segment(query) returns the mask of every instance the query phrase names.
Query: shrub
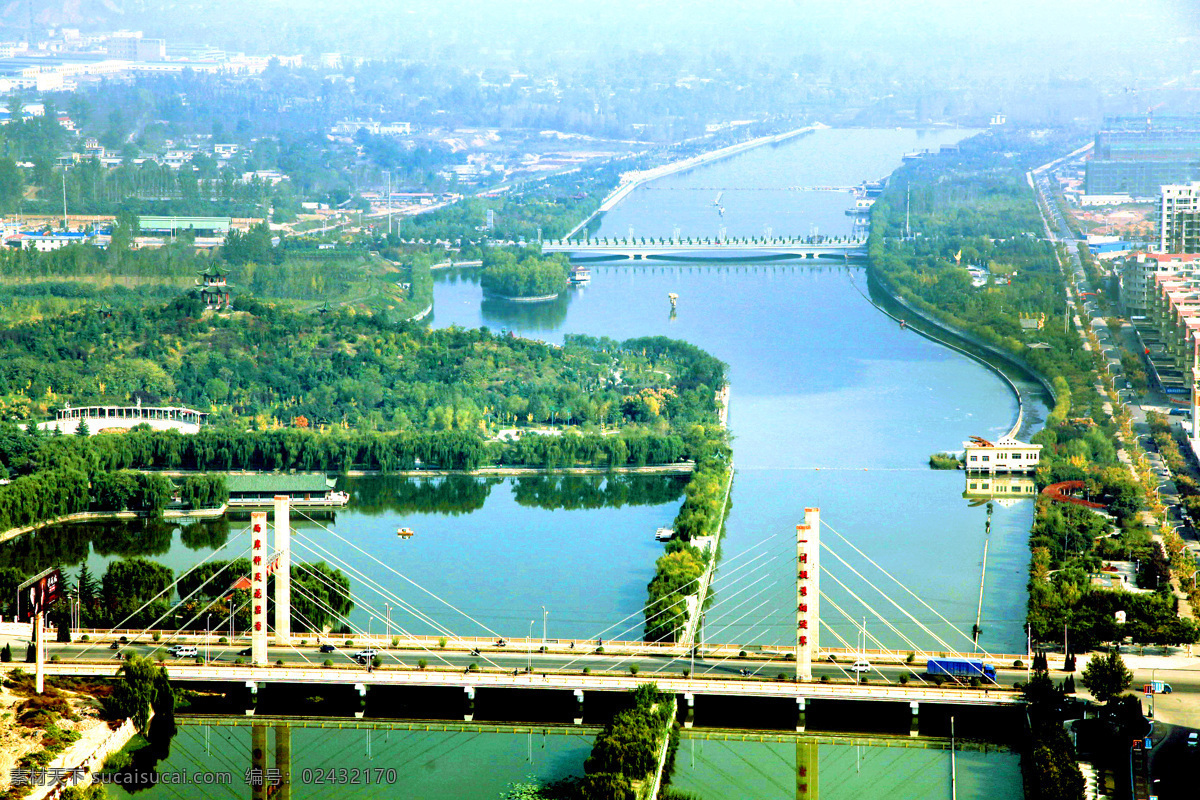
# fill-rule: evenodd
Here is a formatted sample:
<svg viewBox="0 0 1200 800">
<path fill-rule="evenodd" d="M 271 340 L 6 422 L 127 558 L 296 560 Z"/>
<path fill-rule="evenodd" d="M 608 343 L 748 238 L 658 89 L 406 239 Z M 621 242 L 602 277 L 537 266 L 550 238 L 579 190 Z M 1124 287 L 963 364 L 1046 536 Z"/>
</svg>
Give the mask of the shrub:
<svg viewBox="0 0 1200 800">
<path fill-rule="evenodd" d="M 438 639 L 438 648 L 445 649 L 447 645 L 447 640 L 444 636 Z"/>
<path fill-rule="evenodd" d="M 1013 665 L 1014 668 L 1024 668 L 1024 662 L 1020 659 L 1016 659 L 1018 660 L 1014 660 Z"/>
<path fill-rule="evenodd" d="M 586 675 L 590 674 L 591 670 L 590 671 L 590 667 L 584 667 L 582 671 L 583 674 Z"/>
<path fill-rule="evenodd" d="M 629 671 L 631 675 L 637 675 L 639 670 L 638 665 L 636 664 L 631 664 L 629 667 Z"/>
<path fill-rule="evenodd" d="M 300 646 L 307 646 L 308 643 L 306 639 L 302 639 L 300 642 Z"/>
<path fill-rule="evenodd" d="M 468 667 L 468 671 L 474 672 L 479 670 L 478 664 L 473 662 Z"/>
<path fill-rule="evenodd" d="M 280 667 L 284 666 L 284 662 L 280 659 L 275 662 L 275 666 Z"/>
<path fill-rule="evenodd" d="M 198 665 L 203 665 L 205 662 L 204 656 L 198 654 L 195 659 L 195 663 Z"/>
<path fill-rule="evenodd" d="M 915 653 L 910 651 L 906 654 L 905 663 L 908 664 L 912 664 L 915 659 Z"/>
<path fill-rule="evenodd" d="M 10 644 L 6 643 L 2 649 L 0 649 L 0 662 L 5 663 L 11 663 L 13 659 L 12 652 Z"/>
<path fill-rule="evenodd" d="M 830 683 L 830 677 L 827 675 L 823 675 L 819 678 L 820 683 L 826 683 L 824 684 Z"/>
<path fill-rule="evenodd" d="M 426 659 L 419 659 L 417 663 L 419 669 L 424 670 L 428 667 L 428 663 Z"/>
<path fill-rule="evenodd" d="M 604 654 L 605 650 L 603 646 L 601 645 L 596 648 L 595 652 L 598 654 Z"/>
<path fill-rule="evenodd" d="M 899 677 L 899 683 L 902 685 L 907 685 L 909 682 L 909 678 L 908 674 L 901 674 Z"/>
<path fill-rule="evenodd" d="M 52 662 L 57 662 L 60 660 L 60 656 L 57 654 L 53 654 L 50 658 L 51 663 Z"/>
<path fill-rule="evenodd" d="M 85 642 L 89 642 L 91 641 L 91 637 L 87 634 L 83 634 L 80 638 L 80 641 Z"/>
<path fill-rule="evenodd" d="M 219 645 L 220 644 L 227 644 L 228 640 L 226 636 L 221 636 L 218 640 Z"/>
<path fill-rule="evenodd" d="M 328 668 L 332 668 L 333 666 L 333 661 L 329 659 L 326 659 L 323 663 L 322 667 Z"/>
<path fill-rule="evenodd" d="M 245 663 L 243 658 L 239 657 L 234 659 L 234 664 L 237 665 L 242 665 Z"/>
<path fill-rule="evenodd" d="M 394 648 L 398 647 L 399 643 L 399 638 L 397 637 L 392 637 L 390 643 L 392 648 Z"/>
<path fill-rule="evenodd" d="M 152 634 L 152 640 L 157 643 L 161 640 L 161 631 L 154 631 Z"/>
<path fill-rule="evenodd" d="M 344 645 L 346 648 L 350 648 L 354 646 L 354 642 L 351 640 L 345 640 Z"/>
<path fill-rule="evenodd" d="M 382 666 L 383 660 L 381 656 L 377 654 L 378 655 L 373 656 L 371 662 L 373 668 L 379 668 Z"/>
<path fill-rule="evenodd" d="M 739 651 L 739 657 L 744 658 L 748 657 L 747 656 L 747 651 L 743 649 Z"/>
<path fill-rule="evenodd" d="M 682 676 L 686 678 L 691 676 L 690 675 L 690 669 L 686 668 L 685 667 L 682 671 Z"/>
</svg>

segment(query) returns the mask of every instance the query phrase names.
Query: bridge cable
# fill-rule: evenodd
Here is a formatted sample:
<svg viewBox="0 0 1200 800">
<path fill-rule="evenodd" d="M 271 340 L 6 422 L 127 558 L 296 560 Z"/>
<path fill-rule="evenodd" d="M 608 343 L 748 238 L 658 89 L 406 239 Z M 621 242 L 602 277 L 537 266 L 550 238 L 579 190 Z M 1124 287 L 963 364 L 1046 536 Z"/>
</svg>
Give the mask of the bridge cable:
<svg viewBox="0 0 1200 800">
<path fill-rule="evenodd" d="M 822 541 L 821 546 L 869 586 L 876 591 L 919 627 L 947 650 L 954 652 L 954 648 L 947 643 L 930 629 L 911 614 L 843 559 Z M 864 600 L 856 595 L 839 582 L 839 584 L 857 600 L 878 616 L 877 612 Z M 952 626 L 953 630 L 962 633 Z M 829 574 L 826 570 L 824 574 Z"/>
<path fill-rule="evenodd" d="M 642 626 L 665 613 L 675 610 L 682 603 L 686 604 L 686 598 L 692 595 L 680 595 L 678 599 L 670 604 L 665 606 L 652 614 L 645 616 L 643 620 L 636 623 L 620 632 L 625 633 L 634 629 Z M 713 606 L 714 608 L 721 603 L 730 601 L 747 588 L 769 577 L 764 575 L 736 592 L 728 595 L 724 597 Z M 771 559 L 758 565 L 752 570 L 742 575 L 736 580 L 741 581 L 747 579 L 756 572 L 780 557 L 777 555 Z M 766 551 L 743 563 L 734 568 L 733 572 L 743 569 L 759 559 L 769 554 L 771 551 Z M 643 654 L 635 653 L 615 662 L 614 666 L 621 664 L 638 655 L 645 655 Z M 578 661 L 588 654 L 582 654 L 563 665 L 563 668 Z M 690 650 L 687 646 L 682 644 L 678 646 L 685 648 L 682 655 L 677 657 L 685 657 Z M 698 581 L 701 578 L 697 578 L 682 585 L 680 589 Z M 647 604 L 639 613 L 644 614 L 651 607 Z M 759 544 L 766 542 L 775 537 L 770 537 Z M 787 549 L 791 548 L 790 540 L 787 545 Z M 630 615 L 627 619 L 635 615 Z M 727 560 L 726 564 L 731 563 Z"/>
<path fill-rule="evenodd" d="M 448 666 L 455 666 L 443 656 L 420 641 L 401 626 L 393 622 L 397 629 L 404 635 L 420 645 L 421 649 L 442 661 Z M 310 601 L 320 605 L 336 619 L 341 619 L 345 625 L 350 626 L 350 620 L 346 615 L 340 614 L 305 590 L 304 593 Z M 325 581 L 326 585 L 353 602 L 353 597 L 340 586 L 327 582 L 327 577 L 323 577 L 315 572 L 302 567 L 319 580 Z M 386 621 L 371 605 L 359 604 L 359 608 L 367 609 L 374 620 Z M 356 629 L 357 633 L 370 639 L 374 639 L 373 635 L 364 631 L 359 625 Z M 389 651 L 388 655 L 403 666 L 407 666 L 400 657 Z M 503 667 L 482 654 L 479 656 L 498 668 Z M 386 646 L 383 651 L 388 651 Z"/>
<path fill-rule="evenodd" d="M 894 633 L 910 648 L 926 656 L 928 651 L 919 646 L 876 610 L 855 594 L 840 580 L 834 574 L 824 569 L 824 575 L 828 576 L 852 597 L 857 600 L 889 629 Z M 898 651 L 887 647 L 878 639 L 872 636 L 882 651 L 894 653 L 898 656 Z M 860 627 L 859 623 L 848 617 L 855 627 Z M 830 600 L 834 607 L 840 609 L 834 601 Z M 822 597 L 827 597 L 823 591 Z"/>
<path fill-rule="evenodd" d="M 763 575 L 737 589 L 738 590 L 727 594 L 724 589 L 730 589 L 740 581 L 745 581 L 755 574 L 759 570 L 764 568 L 780 558 L 780 555 L 776 555 L 755 567 L 749 572 L 745 573 L 723 589 L 721 599 L 717 601 L 707 610 L 698 609 L 694 612 L 698 615 L 706 615 L 722 605 L 730 602 L 739 595 L 771 576 Z M 687 598 L 694 595 L 686 595 L 651 615 L 646 618 L 646 622 L 675 609 L 682 603 L 686 604 Z M 667 661 L 665 666 L 689 656 L 694 647 L 695 643 L 690 646 L 685 643 L 678 642 L 674 643 L 682 648 L 681 652 Z M 757 592 L 726 611 L 726 616 L 772 587 L 769 583 Z M 617 666 L 641 654 L 634 653 L 615 662 L 612 666 Z M 790 538 L 782 550 L 790 551 L 792 546 Z M 753 562 L 746 562 L 733 570 L 735 571 L 744 568 Z M 767 555 L 770 551 L 758 555 L 754 560 Z"/>
<path fill-rule="evenodd" d="M 487 626 L 453 604 L 439 596 L 392 567 L 372 554 L 364 550 L 349 540 L 339 535 L 328 527 L 298 511 L 298 516 L 302 517 L 362 554 L 366 556 L 444 605 L 463 616 L 497 638 L 504 638 Z"/>
<path fill-rule="evenodd" d="M 227 541 L 199 562 L 183 572 L 177 578 L 124 618 L 109 629 L 109 633 L 119 629 L 119 626 L 135 616 L 164 594 L 176 588 L 178 584 L 182 579 L 205 563 L 230 544 L 232 538 Z M 223 567 L 206 580 L 190 594 L 188 598 L 222 572 L 234 561 L 230 561 Z M 118 653 L 136 642 L 138 638 L 148 630 L 149 625 L 137 633 L 131 641 L 118 648 Z M 99 641 L 80 652 L 81 657 L 96 646 Z M 249 546 L 239 554 L 239 558 L 249 551 Z M 161 621 L 164 615 L 154 622 Z M 170 607 L 175 608 L 179 603 Z"/>
<path fill-rule="evenodd" d="M 403 610 L 408 612 L 418 620 L 425 622 L 440 634 L 453 638 L 459 638 L 446 626 L 441 624 L 435 619 L 361 571 L 353 567 L 307 537 L 297 535 L 298 542 L 303 547 L 313 554 L 328 560 L 336 566 L 349 572 L 382 597 L 395 603 Z"/>
<path fill-rule="evenodd" d="M 878 569 L 926 608 L 932 612 L 943 622 L 956 632 L 972 643 L 973 648 L 976 643 L 974 639 L 963 632 L 920 597 L 856 546 L 848 539 L 822 519 L 820 523 L 836 536 L 843 541 L 866 560 Z M 980 647 L 980 651 L 986 655 L 992 655 Z M 883 592 L 877 589 L 882 595 Z"/>
<path fill-rule="evenodd" d="M 603 629 L 600 634 L 606 633 L 624 622 L 637 617 L 641 617 L 638 621 L 618 632 L 617 636 L 625 634 L 639 627 L 643 627 L 645 623 L 673 609 L 678 605 L 678 601 L 648 616 L 646 614 L 651 604 L 646 604 L 634 612 Z M 723 561 L 723 566 L 728 567 L 735 561 L 748 555 L 754 550 L 768 543 L 781 536 L 783 534 L 773 534 L 734 556 Z M 726 574 L 732 574 L 747 567 L 759 559 L 769 554 L 772 551 L 766 551 L 739 565 Z M 677 587 L 676 592 L 698 582 L 703 578 L 703 574 Z M 602 641 L 600 636 L 595 636 L 580 641 L 587 641 L 593 638 Z M 789 538 L 788 546 L 790 549 L 791 543 Z"/>
<path fill-rule="evenodd" d="M 300 546 L 319 556 L 324 553 L 338 568 L 343 568 L 357 576 L 374 591 L 385 599 L 390 599 L 398 603 L 403 610 L 408 610 L 419 620 L 423 617 L 439 632 L 450 638 L 462 640 L 447 628 L 413 607 L 408 603 L 359 571 L 340 561 L 322 548 L 316 549 L 313 545 L 297 541 Z M 429 647 L 418 637 L 408 631 L 397 621 L 390 622 L 403 635 L 419 645 L 421 649 L 435 656 L 450 666 L 450 662 Z M 387 623 L 387 618 L 379 614 L 378 610 L 372 606 L 364 603 L 359 606 L 367 610 L 373 618 Z M 329 582 L 328 577 L 309 571 L 318 579 L 334 590 L 342 592 L 342 587 Z M 500 666 L 481 654 L 479 656 L 495 666 Z M 353 600 L 348 591 L 344 594 L 348 599 Z"/>
</svg>

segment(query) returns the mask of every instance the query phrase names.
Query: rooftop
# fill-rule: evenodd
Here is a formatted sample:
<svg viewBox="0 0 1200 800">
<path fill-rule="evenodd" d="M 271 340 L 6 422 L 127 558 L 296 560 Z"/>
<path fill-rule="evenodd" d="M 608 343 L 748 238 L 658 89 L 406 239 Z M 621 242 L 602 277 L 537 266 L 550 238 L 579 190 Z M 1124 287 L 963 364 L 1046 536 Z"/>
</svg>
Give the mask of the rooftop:
<svg viewBox="0 0 1200 800">
<path fill-rule="evenodd" d="M 265 474 L 228 474 L 225 482 L 230 493 L 247 493 L 262 494 L 276 492 L 284 493 L 291 492 L 304 492 L 323 493 L 332 489 L 335 481 L 322 473 L 297 473 L 293 474 L 275 473 Z"/>
</svg>

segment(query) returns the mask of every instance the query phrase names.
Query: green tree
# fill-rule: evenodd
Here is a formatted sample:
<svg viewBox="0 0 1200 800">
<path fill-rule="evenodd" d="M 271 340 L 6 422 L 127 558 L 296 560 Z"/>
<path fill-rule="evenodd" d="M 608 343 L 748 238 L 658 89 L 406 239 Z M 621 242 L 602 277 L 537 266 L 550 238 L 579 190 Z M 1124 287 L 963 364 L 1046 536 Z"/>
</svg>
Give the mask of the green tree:
<svg viewBox="0 0 1200 800">
<path fill-rule="evenodd" d="M 1093 655 L 1084 669 L 1081 678 L 1082 685 L 1100 702 L 1108 703 L 1123 693 L 1132 683 L 1133 673 L 1129 670 L 1118 652 L 1113 651 L 1103 655 Z"/>
<path fill-rule="evenodd" d="M 0 663 L 11 663 L 13 659 L 11 645 L 7 642 L 1 650 L 0 648 Z"/>
<path fill-rule="evenodd" d="M 119 680 L 115 684 L 111 695 L 105 702 L 106 711 L 115 718 L 131 718 L 138 730 L 145 733 L 151 712 L 172 714 L 174 707 L 173 697 L 166 670 L 147 657 L 131 654 L 118 669 Z"/>
</svg>

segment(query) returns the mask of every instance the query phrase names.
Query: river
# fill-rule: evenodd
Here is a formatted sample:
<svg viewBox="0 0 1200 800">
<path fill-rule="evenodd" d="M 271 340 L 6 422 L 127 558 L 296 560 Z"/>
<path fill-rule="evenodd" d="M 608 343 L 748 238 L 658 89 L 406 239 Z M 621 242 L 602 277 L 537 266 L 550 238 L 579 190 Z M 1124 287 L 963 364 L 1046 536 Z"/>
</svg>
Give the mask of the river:
<svg viewBox="0 0 1200 800">
<path fill-rule="evenodd" d="M 856 647 L 864 621 L 870 646 L 971 649 L 962 633 L 974 626 L 983 583 L 980 647 L 993 652 L 1022 652 L 1030 501 L 996 503 L 989 535 L 984 506 L 964 499 L 964 474 L 928 470 L 929 453 L 957 449 L 971 434 L 992 438 L 1007 432 L 1016 414 L 1016 400 L 1003 381 L 983 366 L 898 326 L 868 303 L 865 271 L 856 266 L 778 264 L 593 266 L 591 283 L 544 305 L 483 300 L 475 270 L 447 270 L 436 273 L 433 326 L 486 326 L 556 343 L 568 332 L 621 338 L 662 334 L 695 342 L 729 363 L 732 392 L 730 421 L 737 471 L 713 603 L 706 617 L 704 639 L 754 646 L 785 644 L 794 638 L 794 528 L 807 505 L 821 507 L 825 541 L 847 564 L 824 555 L 823 644 Z M 380 479 L 343 480 L 355 499 L 332 523 L 299 520 L 297 557 L 336 557 L 414 601 L 458 633 L 521 636 L 540 629 L 544 606 L 550 636 L 638 638 L 643 595 L 661 547 L 652 540 L 655 526 L 669 523 L 679 505 L 679 482 L 657 477 L 610 490 L 602 477 L 588 484 L 597 507 L 564 508 L 562 487 L 529 488 L 516 480 L 448 484 Z M 601 221 L 600 235 L 689 236 L 827 235 L 849 234 L 851 194 L 812 188 L 847 186 L 888 175 L 907 151 L 954 143 L 967 131 L 824 130 L 663 179 L 636 190 Z M 154 556 L 179 570 L 209 554 L 224 540 L 167 528 L 150 536 L 135 527 L 107 525 L 52 532 L 0 547 L 0 562 L 88 561 L 94 571 L 150 538 Z M 677 784 L 702 796 L 793 796 L 795 767 L 771 766 L 780 754 L 766 745 L 724 751 L 709 741 L 698 747 L 703 769 L 688 768 L 681 751 Z M 1020 796 L 1014 755 L 994 753 L 963 758 L 959 797 Z M 488 753 L 504 770 L 457 768 L 473 789 L 464 793 L 405 793 L 412 797 L 495 796 L 496 776 L 512 780 L 520 759 L 484 735 L 461 751 Z M 901 758 L 906 768 L 944 774 L 941 753 L 871 752 L 870 758 Z M 851 753 L 829 746 L 831 785 L 860 786 L 849 770 Z M 549 770 L 529 769 L 545 778 L 580 770 L 586 747 L 572 747 Z M 914 781 L 903 797 L 949 797 L 946 780 Z M 1026 428 L 1037 425 L 1046 410 L 1035 390 L 1025 409 Z M 442 599 L 433 601 L 399 582 L 389 570 L 403 572 Z M 753 776 L 763 770 L 780 772 L 778 792 Z M 456 759 L 428 760 L 429 769 L 455 771 Z M 395 538 L 401 525 L 418 531 L 411 541 Z M 395 625 L 426 631 L 393 612 Z M 351 620 L 364 629 L 371 623 L 360 609 Z M 721 786 L 759 785 L 751 795 Z M 901 605 L 915 620 L 899 612 L 873 586 Z M 106 537 L 127 543 L 121 547 L 94 545 Z M 324 526 L 363 549 L 344 547 Z M 244 544 L 234 540 L 224 551 L 236 556 Z M 680 297 L 674 314 L 666 301 L 672 291 Z M 866 796 L 848 787 L 836 796 Z M 853 598 L 864 598 L 883 620 Z M 873 567 L 851 544 L 887 571 Z"/>
</svg>

